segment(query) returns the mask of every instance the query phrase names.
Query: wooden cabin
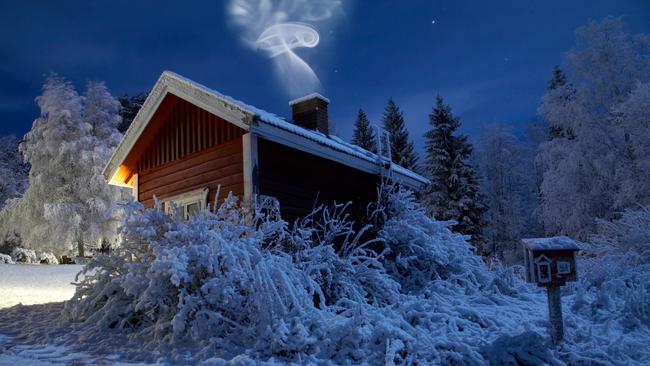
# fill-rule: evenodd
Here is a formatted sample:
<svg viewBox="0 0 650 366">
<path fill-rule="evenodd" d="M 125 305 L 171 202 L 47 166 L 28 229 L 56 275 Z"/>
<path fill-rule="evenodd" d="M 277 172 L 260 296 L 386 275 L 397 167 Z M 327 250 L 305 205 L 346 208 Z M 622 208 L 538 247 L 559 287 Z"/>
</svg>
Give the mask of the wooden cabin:
<svg viewBox="0 0 650 366">
<path fill-rule="evenodd" d="M 135 197 L 147 207 L 152 207 L 156 196 L 167 208 L 173 202 L 180 207 L 184 216 L 188 217 L 207 207 L 214 207 L 215 193 L 220 186 L 220 200 L 230 192 L 248 201 L 261 194 L 278 199 L 283 219 L 290 221 L 308 214 L 316 204 L 353 201 L 353 215 L 360 214 L 375 197 L 381 174 L 388 174 L 397 182 L 413 189 L 418 189 L 427 183 L 426 179 L 413 172 L 393 164 L 387 166 L 384 158 L 329 135 L 328 110 L 329 100 L 316 93 L 290 102 L 293 113 L 292 122 L 245 104 L 171 72 L 166 71 L 160 77 L 104 170 L 108 184 L 131 188 Z"/>
</svg>

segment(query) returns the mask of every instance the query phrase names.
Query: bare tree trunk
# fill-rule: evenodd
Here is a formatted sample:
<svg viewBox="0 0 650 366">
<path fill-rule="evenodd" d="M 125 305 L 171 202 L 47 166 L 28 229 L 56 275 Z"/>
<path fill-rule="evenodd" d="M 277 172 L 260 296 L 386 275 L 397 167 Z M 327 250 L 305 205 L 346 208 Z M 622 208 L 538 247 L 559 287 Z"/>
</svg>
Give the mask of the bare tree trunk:
<svg viewBox="0 0 650 366">
<path fill-rule="evenodd" d="M 82 239 L 78 239 L 77 242 L 78 256 L 80 257 L 84 257 L 85 255 L 84 244 Z"/>
</svg>

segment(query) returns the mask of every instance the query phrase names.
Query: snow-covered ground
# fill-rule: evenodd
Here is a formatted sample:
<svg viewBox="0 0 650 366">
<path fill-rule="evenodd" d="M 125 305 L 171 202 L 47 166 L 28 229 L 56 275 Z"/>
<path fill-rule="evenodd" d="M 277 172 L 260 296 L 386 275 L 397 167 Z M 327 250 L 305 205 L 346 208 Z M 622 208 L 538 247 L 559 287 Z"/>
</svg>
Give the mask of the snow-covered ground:
<svg viewBox="0 0 650 366">
<path fill-rule="evenodd" d="M 11 337 L 0 334 L 0 365 L 25 366 L 82 365 L 107 364 L 115 366 L 158 365 L 163 365 L 161 364 L 127 363 L 116 361 L 117 356 L 101 358 L 94 357 L 84 353 L 78 352 L 73 352 L 64 346 L 44 345 L 27 345 L 17 344 L 15 340 Z"/>
<path fill-rule="evenodd" d="M 58 302 L 70 299 L 74 293 L 74 286 L 71 284 L 74 280 L 77 273 L 84 267 L 80 265 L 39 265 L 17 264 L 0 264 L 0 309 L 13 306 L 21 303 L 25 305 L 40 304 L 51 302 Z"/>
<path fill-rule="evenodd" d="M 65 301 L 72 297 L 75 287 L 71 284 L 75 279 L 76 274 L 82 269 L 83 265 L 41 265 L 19 264 L 0 264 L 0 309 L 11 307 L 20 303 L 24 305 L 42 304 Z M 112 357 L 97 358 L 81 352 L 74 352 L 63 346 L 50 344 L 38 345 L 25 344 L 5 334 L 0 334 L 0 365 L 29 366 L 61 365 L 68 364 L 101 364 L 124 365 L 139 365 L 135 364 L 116 362 Z M 42 321 L 47 321 L 47 313 L 56 314 L 60 311 L 61 304 L 51 304 L 35 317 Z M 57 315 L 49 316 L 53 322 Z M 26 313 L 23 311 L 17 310 L 16 313 Z M 35 319 L 28 320 L 35 323 Z"/>
<path fill-rule="evenodd" d="M 21 303 L 25 305 L 40 304 L 69 300 L 74 293 L 74 287 L 71 283 L 83 266 L 79 265 L 42 265 L 20 264 L 0 264 L 0 309 L 14 306 Z M 64 347 L 47 345 L 43 346 L 35 346 L 19 344 L 13 338 L 0 333 L 0 365 L 56 365 L 67 364 L 88 358 L 81 354 L 68 353 Z"/>
</svg>

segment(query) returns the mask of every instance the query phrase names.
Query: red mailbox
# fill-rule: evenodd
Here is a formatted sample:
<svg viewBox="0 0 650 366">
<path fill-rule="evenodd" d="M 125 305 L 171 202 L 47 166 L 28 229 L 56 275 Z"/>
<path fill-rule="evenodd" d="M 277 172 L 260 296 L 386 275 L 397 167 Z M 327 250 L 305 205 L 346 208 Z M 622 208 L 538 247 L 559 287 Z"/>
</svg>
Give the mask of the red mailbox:
<svg viewBox="0 0 650 366">
<path fill-rule="evenodd" d="M 522 239 L 524 250 L 524 259 L 526 278 L 527 282 L 535 283 L 539 286 L 561 286 L 570 281 L 575 281 L 577 276 L 575 255 L 579 248 L 575 241 L 565 236 L 557 237 Z"/>
<path fill-rule="evenodd" d="M 562 341 L 564 332 L 563 325 L 560 287 L 568 281 L 575 281 L 577 276 L 576 260 L 575 256 L 579 248 L 576 242 L 565 236 L 558 237 L 522 239 L 524 251 L 524 259 L 526 278 L 527 282 L 534 283 L 541 287 L 546 287 L 547 290 L 551 338 L 556 344 Z"/>
</svg>

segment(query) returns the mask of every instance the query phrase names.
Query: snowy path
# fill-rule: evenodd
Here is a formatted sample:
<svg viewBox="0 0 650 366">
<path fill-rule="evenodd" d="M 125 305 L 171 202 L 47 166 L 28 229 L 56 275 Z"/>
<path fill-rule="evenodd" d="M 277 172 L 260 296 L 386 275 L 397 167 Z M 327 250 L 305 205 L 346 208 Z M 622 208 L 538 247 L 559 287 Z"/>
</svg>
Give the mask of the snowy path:
<svg viewBox="0 0 650 366">
<path fill-rule="evenodd" d="M 39 304 L 51 302 L 58 302 L 70 299 L 74 293 L 74 286 L 71 284 L 74 280 L 77 273 L 82 269 L 83 265 L 56 265 L 0 264 L 0 309 L 13 306 L 21 303 L 25 305 Z"/>
<path fill-rule="evenodd" d="M 90 360 L 82 354 L 77 353 L 67 354 L 65 347 L 49 346 L 32 346 L 15 344 L 11 337 L 0 334 L 0 365 L 14 365 L 18 366 L 23 365 L 50 365 L 73 364 L 87 364 Z"/>
<path fill-rule="evenodd" d="M 4 335 L 0 333 L 0 365 L 25 366 L 32 366 L 91 365 L 135 366 L 138 365 L 164 365 L 162 364 L 128 363 L 116 361 L 117 357 L 96 358 L 83 353 L 69 351 L 66 347 L 49 345 L 40 346 L 24 345 L 16 344 L 12 338 Z"/>
<path fill-rule="evenodd" d="M 83 265 L 58 265 L 0 264 L 0 308 L 15 314 L 9 318 L 17 320 L 15 324 L 6 323 L 0 324 L 0 328 L 14 332 L 26 326 L 33 328 L 33 333 L 42 333 L 39 328 L 53 323 L 60 313 L 62 304 L 48 304 L 70 299 L 74 293 L 75 287 L 71 284 Z M 55 345 L 51 342 L 45 342 L 39 345 L 26 344 L 7 335 L 0 333 L 0 365 L 26 366 L 75 365 L 150 365 L 142 363 L 129 363 L 119 362 L 119 356 L 99 357 L 92 356 L 82 352 L 75 352 L 64 346 Z M 30 307 L 21 307 L 6 309 L 21 303 L 25 305 L 46 304 L 44 308 L 30 316 Z M 22 314 L 23 318 L 15 315 Z"/>
</svg>

